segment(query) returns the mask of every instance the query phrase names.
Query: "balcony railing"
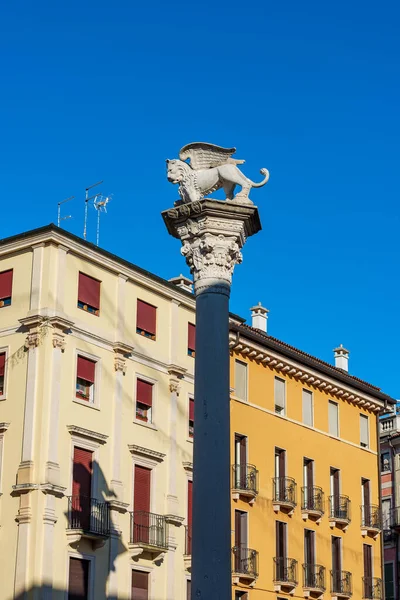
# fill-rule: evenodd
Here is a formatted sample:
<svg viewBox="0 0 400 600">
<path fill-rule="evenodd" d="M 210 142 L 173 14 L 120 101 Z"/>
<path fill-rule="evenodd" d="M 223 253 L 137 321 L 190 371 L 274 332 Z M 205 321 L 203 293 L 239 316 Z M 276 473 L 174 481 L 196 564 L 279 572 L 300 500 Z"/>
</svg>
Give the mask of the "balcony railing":
<svg viewBox="0 0 400 600">
<path fill-rule="evenodd" d="M 381 509 L 376 505 L 363 505 L 360 507 L 361 511 L 361 524 L 362 528 L 369 529 L 380 530 L 382 527 Z"/>
<path fill-rule="evenodd" d="M 396 417 L 392 417 L 387 419 L 381 420 L 380 424 L 381 432 L 388 432 L 394 429 L 395 429 Z"/>
<path fill-rule="evenodd" d="M 131 521 L 130 540 L 131 544 L 141 544 L 145 546 L 163 549 L 168 549 L 167 538 L 167 526 L 165 516 L 143 511 L 131 512 Z"/>
<path fill-rule="evenodd" d="M 370 600 L 382 600 L 383 596 L 383 591 L 382 580 L 379 578 L 367 577 L 363 577 L 363 598 Z"/>
<path fill-rule="evenodd" d="M 324 493 L 322 488 L 314 486 L 306 486 L 301 488 L 302 499 L 301 500 L 301 509 L 304 511 L 308 511 L 322 514 L 324 511 Z"/>
<path fill-rule="evenodd" d="M 191 556 L 192 552 L 192 527 L 190 526 L 185 526 L 185 555 L 187 556 Z"/>
<path fill-rule="evenodd" d="M 109 505 L 107 502 L 101 502 L 96 499 L 80 495 L 76 495 L 68 497 L 68 529 L 73 530 L 80 530 L 87 534 L 92 534 L 102 536 L 108 536 L 110 528 Z"/>
<path fill-rule="evenodd" d="M 297 586 L 297 562 L 295 559 L 283 557 L 274 557 L 274 582 L 285 585 L 293 586 Z"/>
<path fill-rule="evenodd" d="M 238 546 L 232 548 L 233 554 L 233 571 L 234 573 L 252 578 L 257 578 L 259 573 L 258 570 L 258 552 L 255 550 Z"/>
<path fill-rule="evenodd" d="M 350 522 L 351 518 L 351 513 L 350 509 L 351 505 L 351 502 L 348 496 L 339 495 L 339 496 L 329 496 L 330 509 L 330 513 L 329 515 L 330 519 L 334 519 L 340 521 L 345 521 Z"/>
<path fill-rule="evenodd" d="M 325 567 L 320 565 L 312 564 L 303 564 L 303 588 L 311 589 L 312 590 L 325 591 L 326 587 L 325 582 Z"/>
<path fill-rule="evenodd" d="M 331 592 L 345 597 L 350 597 L 352 594 L 352 573 L 345 571 L 340 571 L 336 570 L 331 572 Z"/>
<path fill-rule="evenodd" d="M 281 503 L 296 506 L 296 489 L 297 485 L 294 479 L 289 477 L 274 477 L 273 480 L 273 501 L 277 503 Z"/>
<path fill-rule="evenodd" d="M 250 464 L 234 464 L 232 467 L 232 487 L 233 489 L 251 493 L 255 495 L 258 494 L 258 472 L 255 466 Z"/>
</svg>

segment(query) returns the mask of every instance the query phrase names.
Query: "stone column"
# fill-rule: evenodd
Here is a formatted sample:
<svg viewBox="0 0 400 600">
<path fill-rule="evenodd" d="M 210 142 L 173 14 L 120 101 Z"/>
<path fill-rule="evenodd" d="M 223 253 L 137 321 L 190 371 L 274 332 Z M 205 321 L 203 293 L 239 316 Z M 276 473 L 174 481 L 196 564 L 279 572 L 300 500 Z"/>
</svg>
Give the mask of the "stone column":
<svg viewBox="0 0 400 600">
<path fill-rule="evenodd" d="M 229 395 L 229 298 L 232 274 L 235 266 L 242 261 L 241 249 L 247 237 L 258 232 L 261 228 L 257 207 L 249 203 L 243 204 L 205 199 L 187 204 L 178 203 L 176 207 L 162 213 L 169 233 L 182 241 L 181 251 L 193 273 L 196 302 L 195 418 L 193 492 L 192 595 L 197 600 L 230 600 L 232 592 L 231 565 L 230 472 L 230 418 Z"/>
</svg>

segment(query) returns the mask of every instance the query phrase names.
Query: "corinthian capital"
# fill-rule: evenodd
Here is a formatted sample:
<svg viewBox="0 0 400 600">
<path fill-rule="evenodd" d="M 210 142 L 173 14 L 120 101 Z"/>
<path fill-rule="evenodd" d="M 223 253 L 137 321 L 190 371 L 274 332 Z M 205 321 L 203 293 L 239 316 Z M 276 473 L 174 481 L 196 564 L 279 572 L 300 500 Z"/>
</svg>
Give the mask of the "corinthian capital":
<svg viewBox="0 0 400 600">
<path fill-rule="evenodd" d="M 223 202 L 207 199 L 195 202 L 179 205 L 162 213 L 170 234 L 182 241 L 181 253 L 185 258 L 193 275 L 196 295 L 206 290 L 229 294 L 234 267 L 242 262 L 242 255 L 241 250 L 247 238 L 261 229 L 257 207 L 251 204 L 239 204 L 235 202 Z"/>
</svg>

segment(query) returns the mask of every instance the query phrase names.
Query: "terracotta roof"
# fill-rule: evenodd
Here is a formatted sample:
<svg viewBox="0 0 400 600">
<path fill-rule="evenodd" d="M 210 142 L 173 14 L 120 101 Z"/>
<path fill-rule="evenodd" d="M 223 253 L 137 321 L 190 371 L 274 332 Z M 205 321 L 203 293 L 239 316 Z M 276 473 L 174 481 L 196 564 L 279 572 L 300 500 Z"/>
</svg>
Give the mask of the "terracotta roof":
<svg viewBox="0 0 400 600">
<path fill-rule="evenodd" d="M 336 367 L 322 360 L 292 346 L 257 329 L 245 324 L 237 324 L 231 323 L 230 328 L 232 331 L 236 331 L 263 345 L 284 355 L 322 372 L 365 392 L 383 401 L 391 404 L 395 404 L 396 400 L 382 392 L 379 387 L 373 385 L 348 373 L 342 369 Z"/>
</svg>

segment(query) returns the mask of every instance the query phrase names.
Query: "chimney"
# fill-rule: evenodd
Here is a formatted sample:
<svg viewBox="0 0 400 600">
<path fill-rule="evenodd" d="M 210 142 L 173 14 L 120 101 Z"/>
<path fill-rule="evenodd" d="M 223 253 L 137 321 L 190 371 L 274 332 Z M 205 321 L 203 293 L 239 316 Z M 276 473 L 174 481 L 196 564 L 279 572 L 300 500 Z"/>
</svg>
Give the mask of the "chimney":
<svg viewBox="0 0 400 600">
<path fill-rule="evenodd" d="M 339 368 L 347 372 L 348 372 L 349 351 L 343 347 L 342 343 L 340 346 L 334 349 L 335 367 Z"/>
<path fill-rule="evenodd" d="M 252 327 L 260 330 L 265 333 L 267 333 L 267 324 L 268 314 L 269 310 L 263 307 L 259 301 L 258 305 L 251 308 Z"/>
<path fill-rule="evenodd" d="M 176 277 L 169 279 L 169 282 L 174 284 L 178 287 L 182 289 L 191 293 L 193 292 L 193 287 L 192 280 L 180 274 L 178 277 Z"/>
</svg>

